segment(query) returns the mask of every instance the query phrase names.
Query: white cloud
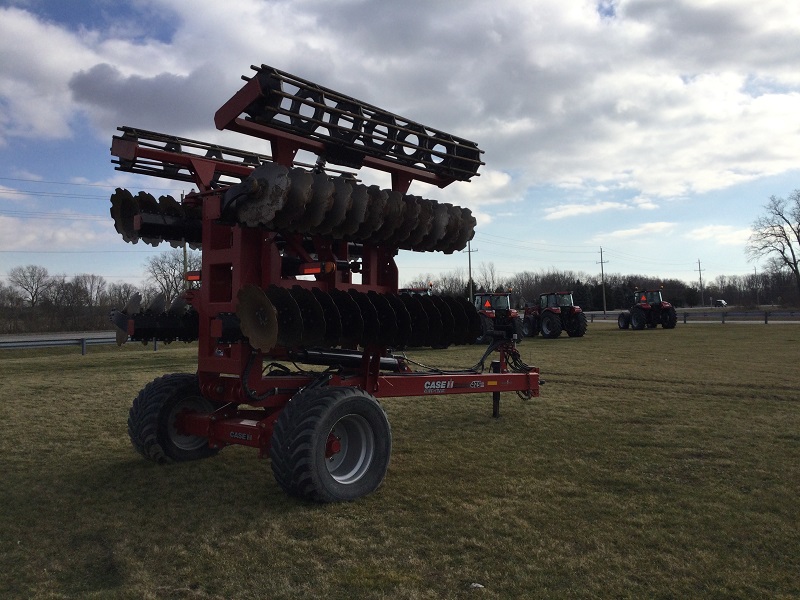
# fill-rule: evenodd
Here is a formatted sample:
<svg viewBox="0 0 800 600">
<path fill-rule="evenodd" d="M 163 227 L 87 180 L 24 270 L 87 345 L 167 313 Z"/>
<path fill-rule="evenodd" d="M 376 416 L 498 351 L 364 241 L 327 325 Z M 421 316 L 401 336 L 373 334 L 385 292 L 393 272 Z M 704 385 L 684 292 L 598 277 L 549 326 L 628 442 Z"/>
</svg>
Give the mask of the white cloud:
<svg viewBox="0 0 800 600">
<path fill-rule="evenodd" d="M 591 204 L 563 204 L 556 206 L 549 207 L 544 209 L 544 220 L 555 220 L 578 216 L 590 215 L 611 210 L 627 210 L 631 207 L 624 203 L 618 202 L 604 201 Z"/>
<path fill-rule="evenodd" d="M 694 229 L 685 234 L 684 237 L 691 240 L 700 240 L 711 241 L 717 244 L 725 245 L 742 246 L 746 243 L 753 231 L 748 228 L 738 228 L 733 226 L 723 225 L 710 225 Z"/>
<path fill-rule="evenodd" d="M 654 235 L 665 235 L 671 233 L 676 227 L 676 223 L 670 222 L 653 222 L 643 224 L 637 227 L 617 230 L 596 237 L 600 240 L 610 240 L 615 241 L 630 240 L 638 238 L 648 238 Z"/>
</svg>

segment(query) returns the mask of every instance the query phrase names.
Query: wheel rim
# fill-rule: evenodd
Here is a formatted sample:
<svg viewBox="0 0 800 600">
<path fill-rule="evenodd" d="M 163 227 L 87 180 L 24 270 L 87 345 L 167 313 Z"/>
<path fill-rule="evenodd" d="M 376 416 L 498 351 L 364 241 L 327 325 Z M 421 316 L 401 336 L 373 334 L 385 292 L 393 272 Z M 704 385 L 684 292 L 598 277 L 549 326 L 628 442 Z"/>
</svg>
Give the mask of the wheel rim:
<svg viewBox="0 0 800 600">
<path fill-rule="evenodd" d="M 359 415 L 348 415 L 339 420 L 330 431 L 326 445 L 326 465 L 329 473 L 335 481 L 341 484 L 351 484 L 362 478 L 368 470 L 372 461 L 375 451 L 375 442 L 373 432 L 371 427 L 365 418 Z"/>
<path fill-rule="evenodd" d="M 168 422 L 169 424 L 169 433 L 170 441 L 179 449 L 185 451 L 195 451 L 207 445 L 208 441 L 206 438 L 192 435 L 187 435 L 180 433 L 176 426 L 177 415 L 183 411 L 188 410 L 196 412 L 208 412 L 209 407 L 206 401 L 200 397 L 190 397 L 183 400 L 175 404 L 170 413 Z"/>
</svg>

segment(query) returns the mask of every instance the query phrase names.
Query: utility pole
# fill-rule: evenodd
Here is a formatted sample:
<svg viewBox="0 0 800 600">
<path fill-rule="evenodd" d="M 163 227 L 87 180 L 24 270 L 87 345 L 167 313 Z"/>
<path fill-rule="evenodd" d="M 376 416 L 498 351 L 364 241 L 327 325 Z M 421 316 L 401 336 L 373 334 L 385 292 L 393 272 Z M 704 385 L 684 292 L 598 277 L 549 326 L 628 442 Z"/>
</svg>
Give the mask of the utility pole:
<svg viewBox="0 0 800 600">
<path fill-rule="evenodd" d="M 474 303 L 474 285 L 471 273 L 471 253 L 479 251 L 477 249 L 471 249 L 471 241 L 468 241 L 468 248 L 466 252 L 468 255 L 468 278 L 469 298 L 470 304 Z"/>
<path fill-rule="evenodd" d="M 698 259 L 698 267 L 699 277 L 701 296 L 701 306 L 705 307 L 704 300 L 703 290 L 702 275 L 702 271 L 701 266 L 700 259 Z"/>
<path fill-rule="evenodd" d="M 603 250 L 600 246 L 600 259 L 599 263 L 601 266 L 601 274 L 602 290 L 603 304 L 603 308 L 604 318 L 606 315 L 606 296 L 605 291 L 604 270 L 604 266 L 608 261 L 603 261 Z"/>
</svg>

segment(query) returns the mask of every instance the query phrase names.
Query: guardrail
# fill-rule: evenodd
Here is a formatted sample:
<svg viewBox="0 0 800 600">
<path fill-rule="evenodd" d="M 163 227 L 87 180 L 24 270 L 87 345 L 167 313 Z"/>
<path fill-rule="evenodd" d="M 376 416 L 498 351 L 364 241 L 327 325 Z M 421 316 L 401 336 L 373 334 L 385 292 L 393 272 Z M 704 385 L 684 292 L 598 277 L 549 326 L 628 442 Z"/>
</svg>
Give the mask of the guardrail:
<svg viewBox="0 0 800 600">
<path fill-rule="evenodd" d="M 800 311 L 741 311 L 713 310 L 711 311 L 678 311 L 678 316 L 682 318 L 683 323 L 686 324 L 692 321 L 699 322 L 718 322 L 722 324 L 729 322 L 751 323 L 763 321 L 764 325 L 771 322 L 791 322 L 800 323 Z M 613 313 L 609 312 L 605 315 L 587 312 L 592 323 L 596 320 L 601 321 L 616 322 L 620 310 Z"/>
<path fill-rule="evenodd" d="M 15 336 L 13 339 L 5 340 L 0 337 L 0 350 L 9 349 L 26 349 L 71 346 L 80 346 L 82 355 L 86 355 L 88 346 L 94 345 L 115 344 L 117 339 L 114 335 L 88 336 L 80 336 L 72 337 L 61 335 L 57 337 L 45 337 L 38 335 L 29 337 L 23 336 Z M 154 341 L 152 350 L 157 351 L 158 347 L 157 341 Z"/>
</svg>

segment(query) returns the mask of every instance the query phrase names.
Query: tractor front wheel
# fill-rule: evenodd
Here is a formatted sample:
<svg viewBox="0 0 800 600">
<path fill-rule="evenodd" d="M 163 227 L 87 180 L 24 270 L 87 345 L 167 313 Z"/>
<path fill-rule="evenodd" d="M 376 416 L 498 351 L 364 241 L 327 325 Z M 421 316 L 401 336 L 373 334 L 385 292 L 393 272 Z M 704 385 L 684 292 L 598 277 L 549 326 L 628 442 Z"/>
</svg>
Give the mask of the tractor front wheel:
<svg viewBox="0 0 800 600">
<path fill-rule="evenodd" d="M 619 329 L 628 329 L 630 325 L 630 313 L 626 312 L 622 312 L 618 317 L 618 325 Z"/>
<path fill-rule="evenodd" d="M 160 464 L 195 460 L 209 457 L 218 453 L 218 449 L 210 448 L 206 438 L 190 435 L 185 435 L 178 431 L 175 425 L 177 415 L 185 410 L 207 413 L 214 410 L 214 405 L 200 394 L 197 376 L 192 374 L 169 374 L 156 379 L 143 388 L 135 399 L 129 412 L 128 425 L 128 433 L 134 448 L 146 458 Z"/>
<path fill-rule="evenodd" d="M 570 318 L 567 327 L 567 333 L 569 337 L 582 337 L 585 335 L 588 326 L 586 314 L 582 312 L 575 315 Z"/>
<path fill-rule="evenodd" d="M 272 437 L 270 454 L 273 472 L 277 482 L 289 495 L 312 501 L 325 503 L 355 500 L 376 490 L 383 481 L 389 464 L 391 449 L 391 429 L 384 410 L 373 396 L 356 387 L 324 387 L 299 392 L 289 402 L 277 419 Z"/>
<path fill-rule="evenodd" d="M 677 321 L 677 316 L 676 311 L 674 307 L 670 306 L 667 310 L 662 312 L 661 319 L 661 323 L 663 328 L 667 329 L 671 329 L 676 327 Z"/>
<path fill-rule="evenodd" d="M 528 317 L 524 318 L 522 332 L 525 337 L 535 337 L 538 333 L 538 328 L 537 321 L 535 317 Z"/>
<path fill-rule="evenodd" d="M 552 339 L 559 337 L 562 331 L 562 324 L 560 318 L 554 314 L 548 312 L 543 315 L 541 319 L 541 327 L 543 338 Z"/>
</svg>

